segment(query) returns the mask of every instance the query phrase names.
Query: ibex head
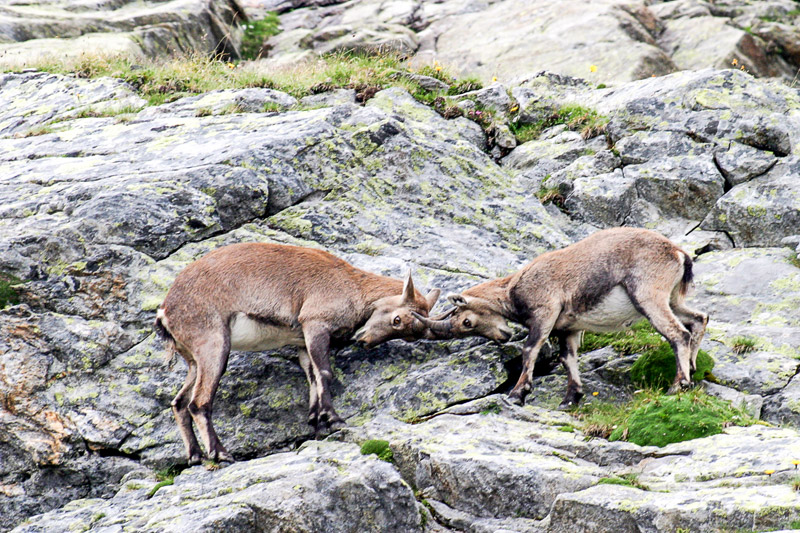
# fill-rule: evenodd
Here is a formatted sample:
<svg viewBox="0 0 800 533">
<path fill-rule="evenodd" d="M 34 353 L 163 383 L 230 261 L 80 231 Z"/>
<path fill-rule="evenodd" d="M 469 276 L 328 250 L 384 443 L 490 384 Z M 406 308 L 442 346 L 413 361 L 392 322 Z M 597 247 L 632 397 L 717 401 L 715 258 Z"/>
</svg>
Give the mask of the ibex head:
<svg viewBox="0 0 800 533">
<path fill-rule="evenodd" d="M 498 342 L 507 342 L 514 332 L 508 325 L 505 317 L 497 304 L 487 299 L 476 296 L 468 296 L 460 294 L 450 294 L 447 299 L 455 307 L 437 317 L 429 318 L 415 314 L 415 318 L 427 327 L 435 338 L 441 339 L 474 336 L 482 336 Z"/>
<path fill-rule="evenodd" d="M 426 318 L 430 310 L 436 302 L 440 293 L 439 289 L 433 289 L 424 297 L 415 290 L 410 271 L 404 284 L 401 294 L 382 298 L 375 301 L 373 305 L 374 309 L 369 319 L 355 334 L 355 341 L 369 348 L 386 341 L 393 339 L 403 339 L 411 341 L 426 337 L 427 327 L 416 317 L 420 316 Z"/>
</svg>

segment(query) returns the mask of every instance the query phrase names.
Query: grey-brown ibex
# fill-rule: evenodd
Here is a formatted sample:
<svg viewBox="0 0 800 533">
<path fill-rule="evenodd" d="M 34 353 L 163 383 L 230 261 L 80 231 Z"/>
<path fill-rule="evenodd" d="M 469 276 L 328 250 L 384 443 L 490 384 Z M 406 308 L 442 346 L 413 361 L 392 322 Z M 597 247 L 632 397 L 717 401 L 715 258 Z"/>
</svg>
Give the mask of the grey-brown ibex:
<svg viewBox="0 0 800 533">
<path fill-rule="evenodd" d="M 563 249 L 542 254 L 513 275 L 480 284 L 447 298 L 456 307 L 436 318 L 418 317 L 439 339 L 477 335 L 505 343 L 513 334 L 505 320 L 512 320 L 530 329 L 523 351 L 522 374 L 509 396 L 512 401 L 522 404 L 530 390 L 534 365 L 541 347 L 552 333 L 559 339 L 560 360 L 568 373 L 568 388 L 560 407 L 576 405 L 583 395 L 577 360 L 577 352 L 583 331 L 600 332 L 624 330 L 645 316 L 658 332 L 668 340 L 676 354 L 677 372 L 671 391 L 689 385 L 696 363 L 697 352 L 708 321 L 707 315 L 690 308 L 683 302 L 693 278 L 692 261 L 688 254 L 660 234 L 648 230 L 623 227 L 598 231 L 585 239 Z"/>
<path fill-rule="evenodd" d="M 192 427 L 194 421 L 204 442 L 208 458 L 218 461 L 231 461 L 232 457 L 222 445 L 212 426 L 212 403 L 231 350 L 258 351 L 293 345 L 299 348 L 299 361 L 308 378 L 310 403 L 309 421 L 319 433 L 343 424 L 333 407 L 329 387 L 332 376 L 329 353 L 332 342 L 347 343 L 355 333 L 355 341 L 370 347 L 394 338 L 412 340 L 426 335 L 427 329 L 414 315 L 426 317 L 439 295 L 438 288 L 423 296 L 414 288 L 410 273 L 405 281 L 377 275 L 359 269 L 324 251 L 293 246 L 263 243 L 240 243 L 219 248 L 187 266 L 176 278 L 157 314 L 155 329 L 167 342 L 171 353 L 179 352 L 189 366 L 185 382 L 171 404 L 191 465 L 201 462 L 202 453 Z"/>
</svg>

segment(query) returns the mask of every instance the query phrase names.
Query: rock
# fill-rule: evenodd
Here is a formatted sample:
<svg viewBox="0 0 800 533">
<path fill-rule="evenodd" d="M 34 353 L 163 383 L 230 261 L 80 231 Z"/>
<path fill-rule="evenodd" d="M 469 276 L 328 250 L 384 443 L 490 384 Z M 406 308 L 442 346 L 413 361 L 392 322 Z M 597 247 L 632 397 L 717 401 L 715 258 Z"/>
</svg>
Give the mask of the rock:
<svg viewBox="0 0 800 533">
<path fill-rule="evenodd" d="M 532 5 L 521 0 L 514 0 L 489 5 L 455 16 L 449 16 L 434 22 L 425 30 L 435 38 L 423 42 L 416 56 L 418 61 L 436 59 L 444 64 L 453 66 L 464 74 L 478 74 L 485 82 L 495 76 L 503 82 L 511 81 L 525 73 L 544 69 L 567 75 L 583 77 L 595 82 L 623 81 L 668 73 L 675 69 L 674 64 L 655 44 L 652 34 L 655 30 L 643 4 L 623 7 L 616 2 L 588 5 L 568 0 Z M 490 27 L 503 28 L 501 39 L 495 31 L 486 31 Z M 597 66 L 594 73 L 590 68 L 591 64 Z"/>
<path fill-rule="evenodd" d="M 678 68 L 692 70 L 711 66 L 715 68 L 730 68 L 735 58 L 736 63 L 754 75 L 770 77 L 788 73 L 782 72 L 775 63 L 768 58 L 765 49 L 765 44 L 761 39 L 731 25 L 729 20 L 721 17 L 705 16 L 674 19 L 666 22 L 664 32 L 659 39 L 659 44 L 670 56 Z M 709 57 L 715 58 L 717 62 L 709 64 Z"/>
<path fill-rule="evenodd" d="M 722 173 L 729 188 L 746 182 L 764 174 L 772 168 L 779 160 L 773 154 L 740 143 L 732 142 L 727 150 L 718 150 L 714 156 L 714 160 Z"/>
<path fill-rule="evenodd" d="M 15 529 L 17 533 L 29 531 L 60 532 L 66 529 L 97 528 L 113 531 L 134 527 L 137 531 L 217 531 L 221 528 L 240 531 L 273 530 L 352 532 L 407 532 L 422 531 L 421 515 L 412 490 L 389 464 L 371 456 L 361 456 L 356 446 L 340 443 L 311 442 L 297 451 L 232 465 L 218 471 L 206 471 L 202 466 L 186 470 L 174 478 L 174 483 L 160 488 L 153 479 L 128 481 L 112 499 L 77 500 L 62 510 L 48 513 Z"/>
<path fill-rule="evenodd" d="M 67 57 L 75 59 L 123 56 L 134 59 L 144 57 L 155 58 L 170 52 L 222 54 L 237 58 L 242 32 L 235 21 L 242 16 L 235 0 L 203 0 L 156 2 L 136 2 L 132 0 L 120 0 L 106 5 L 95 3 L 92 11 L 85 11 L 77 16 L 69 11 L 74 4 L 68 1 L 46 2 L 22 5 L 11 5 L 4 9 L 5 22 L 0 31 L 0 42 L 6 43 L 0 58 L 0 64 L 7 67 L 60 61 Z"/>
<path fill-rule="evenodd" d="M 298 104 L 297 99 L 285 93 L 271 89 L 251 88 L 247 89 L 214 91 L 200 95 L 182 98 L 177 101 L 145 109 L 138 117 L 143 118 L 154 118 L 158 116 L 167 114 L 173 117 L 187 117 L 247 113 L 255 113 L 285 111 Z"/>
<path fill-rule="evenodd" d="M 334 91 L 312 95 L 301 98 L 299 102 L 301 106 L 308 108 L 319 107 L 325 107 L 346 104 L 356 104 L 356 91 L 353 89 L 339 89 Z"/>
<path fill-rule="evenodd" d="M 729 401 L 733 406 L 744 408 L 749 415 L 757 419 L 761 417 L 762 407 L 764 403 L 764 398 L 755 394 L 744 394 L 734 389 L 710 382 L 704 382 L 704 388 L 707 393 L 718 398 Z"/>
<path fill-rule="evenodd" d="M 778 246 L 783 238 L 796 232 L 796 228 L 800 227 L 800 214 L 796 207 L 800 201 L 800 190 L 794 177 L 800 169 L 800 158 L 792 156 L 780 160 L 767 173 L 760 177 L 734 187 L 717 201 L 702 223 L 704 229 L 727 231 L 737 246 Z"/>
<path fill-rule="evenodd" d="M 462 101 L 463 99 L 472 100 L 482 109 L 488 110 L 500 113 L 507 113 L 511 107 L 512 101 L 505 86 L 500 83 L 494 83 L 485 88 L 460 94 L 455 98 Z"/>
</svg>

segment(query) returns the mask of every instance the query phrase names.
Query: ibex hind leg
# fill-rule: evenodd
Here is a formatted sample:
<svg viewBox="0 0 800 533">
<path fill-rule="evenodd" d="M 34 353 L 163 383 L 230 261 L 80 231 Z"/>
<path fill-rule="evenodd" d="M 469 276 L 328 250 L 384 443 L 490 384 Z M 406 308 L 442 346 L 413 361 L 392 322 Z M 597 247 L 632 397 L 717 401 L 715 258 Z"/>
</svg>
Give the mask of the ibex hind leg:
<svg viewBox="0 0 800 533">
<path fill-rule="evenodd" d="M 704 335 L 708 321 L 708 315 L 690 308 L 682 301 L 678 300 L 671 303 L 671 308 L 675 314 L 691 334 L 691 352 L 690 367 L 692 372 L 696 372 L 696 360 L 699 347 Z"/>
<path fill-rule="evenodd" d="M 193 350 L 197 366 L 197 375 L 188 409 L 200 434 L 206 448 L 208 458 L 214 461 L 223 461 L 232 462 L 233 458 L 222 445 L 213 427 L 212 420 L 212 413 L 213 401 L 222 375 L 226 369 L 230 346 L 229 339 L 221 331 L 220 334 L 208 337 L 204 340 L 203 344 Z"/>
<path fill-rule="evenodd" d="M 651 323 L 656 330 L 668 340 L 675 354 L 677 370 L 675 380 L 669 390 L 670 393 L 674 393 L 681 389 L 691 387 L 691 375 L 692 335 L 689 331 L 674 314 L 670 306 L 670 294 L 662 291 L 652 291 L 648 293 L 636 293 L 630 294 L 631 300 L 637 308 Z"/>
<path fill-rule="evenodd" d="M 298 351 L 299 362 L 306 375 L 309 387 L 309 407 L 308 424 L 316 429 L 319 420 L 320 402 L 313 366 L 309 355 L 306 349 L 300 348 Z"/>
<path fill-rule="evenodd" d="M 558 334 L 560 349 L 560 361 L 568 374 L 568 384 L 567 391 L 563 400 L 559 406 L 559 410 L 567 410 L 578 406 L 584 394 L 578 368 L 577 353 L 580 343 L 582 332 L 577 331 L 566 334 Z"/>
<path fill-rule="evenodd" d="M 188 406 L 190 397 L 189 393 L 194 385 L 197 372 L 195 361 L 191 356 L 184 355 L 188 366 L 188 371 L 184 384 L 171 403 L 174 416 L 178 425 L 179 431 L 185 447 L 189 466 L 199 464 L 202 460 L 202 451 L 196 437 L 192 427 L 192 417 L 188 410 Z"/>
</svg>

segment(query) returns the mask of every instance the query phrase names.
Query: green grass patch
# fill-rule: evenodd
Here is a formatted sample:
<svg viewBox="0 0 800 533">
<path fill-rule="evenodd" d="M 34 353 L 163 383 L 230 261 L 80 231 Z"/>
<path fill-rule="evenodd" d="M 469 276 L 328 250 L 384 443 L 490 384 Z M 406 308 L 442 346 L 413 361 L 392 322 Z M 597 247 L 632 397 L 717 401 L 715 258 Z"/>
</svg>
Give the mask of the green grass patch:
<svg viewBox="0 0 800 533">
<path fill-rule="evenodd" d="M 646 319 L 634 324 L 629 331 L 598 334 L 592 333 L 586 333 L 579 351 L 582 353 L 609 346 L 622 355 L 641 354 L 631 369 L 631 381 L 639 387 L 665 389 L 673 383 L 677 369 L 674 352 L 669 344 L 652 326 Z M 699 350 L 696 362 L 697 369 L 692 375 L 692 379 L 697 380 L 706 379 L 715 380 L 711 372 L 714 366 L 714 362 L 707 352 Z"/>
<path fill-rule="evenodd" d="M 263 43 L 270 37 L 280 33 L 279 24 L 279 18 L 277 14 L 273 12 L 268 12 L 264 18 L 260 20 L 247 22 L 243 26 L 243 35 L 240 53 L 243 59 L 252 60 L 260 58 L 260 54 Z"/>
<path fill-rule="evenodd" d="M 169 479 L 158 482 L 148 493 L 148 498 L 150 498 L 155 495 L 156 492 L 161 488 L 165 486 L 169 486 L 174 484 L 174 480 L 172 479 Z"/>
<path fill-rule="evenodd" d="M 368 440 L 363 443 L 360 449 L 361 455 L 366 455 L 373 454 L 378 456 L 378 458 L 387 462 L 393 462 L 393 452 L 390 447 L 388 441 L 382 440 Z"/>
<path fill-rule="evenodd" d="M 649 490 L 649 488 L 638 481 L 638 474 L 634 473 L 630 473 L 620 476 L 616 476 L 605 478 L 601 478 L 598 482 L 598 484 L 602 484 L 619 485 L 633 487 L 642 490 Z"/>
<path fill-rule="evenodd" d="M 797 252 L 793 252 L 789 255 L 788 259 L 789 263 L 798 268 L 800 268 L 800 257 L 799 257 Z"/>
<path fill-rule="evenodd" d="M 483 85 L 478 78 L 470 77 L 459 80 L 448 82 L 452 83 L 447 92 L 448 95 L 453 96 L 479 90 L 483 88 Z"/>
<path fill-rule="evenodd" d="M 743 354 L 751 352 L 755 350 L 757 344 L 757 340 L 752 338 L 743 336 L 740 336 L 732 339 L 731 343 L 733 352 L 737 354 Z"/>
<path fill-rule="evenodd" d="M 626 440 L 644 446 L 650 445 L 659 446 L 719 434 L 724 427 L 731 425 L 746 426 L 758 422 L 742 409 L 732 406 L 730 402 L 713 397 L 698 389 L 667 395 L 659 390 L 648 389 L 638 393 L 632 401 L 622 404 L 613 404 L 605 402 L 592 402 L 580 407 L 573 415 L 584 423 L 584 434 L 606 438 L 611 441 Z"/>
<path fill-rule="evenodd" d="M 495 403 L 491 403 L 485 408 L 480 412 L 481 415 L 500 414 L 502 410 L 500 406 L 499 405 Z"/>
<path fill-rule="evenodd" d="M 565 208 L 565 201 L 566 199 L 561 192 L 559 187 L 542 187 L 536 194 L 537 198 L 544 204 L 552 203 L 564 211 Z"/>
<path fill-rule="evenodd" d="M 567 104 L 554 111 L 544 118 L 532 123 L 526 123 L 512 122 L 509 126 L 514 134 L 518 137 L 518 142 L 526 142 L 519 139 L 532 140 L 538 138 L 544 130 L 563 123 L 570 131 L 579 131 L 584 139 L 592 138 L 604 132 L 609 119 L 593 110 L 574 104 Z"/>
<path fill-rule="evenodd" d="M 0 310 L 11 305 L 15 305 L 20 303 L 19 295 L 16 286 L 22 283 L 23 281 L 8 273 L 0 272 Z"/>
</svg>

